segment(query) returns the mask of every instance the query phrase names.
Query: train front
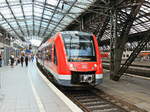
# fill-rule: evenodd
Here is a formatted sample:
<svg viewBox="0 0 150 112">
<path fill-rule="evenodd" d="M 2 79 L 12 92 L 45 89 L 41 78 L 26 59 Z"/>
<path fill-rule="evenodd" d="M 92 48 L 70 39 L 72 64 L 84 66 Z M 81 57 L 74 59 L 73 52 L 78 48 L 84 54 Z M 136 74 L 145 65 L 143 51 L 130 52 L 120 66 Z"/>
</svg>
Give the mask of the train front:
<svg viewBox="0 0 150 112">
<path fill-rule="evenodd" d="M 101 58 L 100 52 L 98 46 L 97 40 L 95 36 L 91 34 L 85 33 L 79 32 L 81 33 L 66 34 L 62 34 L 63 39 L 64 43 L 65 52 L 66 56 L 66 62 L 69 70 L 68 73 L 71 74 L 71 78 L 70 85 L 73 86 L 96 85 L 102 83 L 103 73 Z"/>
</svg>

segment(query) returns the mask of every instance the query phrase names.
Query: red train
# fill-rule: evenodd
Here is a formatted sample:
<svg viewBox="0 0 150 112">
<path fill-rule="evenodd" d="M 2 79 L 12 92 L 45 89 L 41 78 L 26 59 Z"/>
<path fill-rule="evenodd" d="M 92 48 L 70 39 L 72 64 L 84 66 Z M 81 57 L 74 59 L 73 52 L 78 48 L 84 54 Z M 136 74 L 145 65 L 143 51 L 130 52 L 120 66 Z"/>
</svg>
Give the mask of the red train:
<svg viewBox="0 0 150 112">
<path fill-rule="evenodd" d="M 63 31 L 65 32 L 60 32 L 58 33 L 43 44 L 39 47 L 38 52 L 38 57 L 37 62 L 46 70 L 51 73 L 47 75 L 50 77 L 53 77 L 54 81 L 60 85 L 67 86 L 79 86 L 92 85 L 96 85 L 102 82 L 103 76 L 103 70 L 102 66 L 101 57 L 96 37 L 92 34 L 83 32 L 73 31 Z"/>
</svg>

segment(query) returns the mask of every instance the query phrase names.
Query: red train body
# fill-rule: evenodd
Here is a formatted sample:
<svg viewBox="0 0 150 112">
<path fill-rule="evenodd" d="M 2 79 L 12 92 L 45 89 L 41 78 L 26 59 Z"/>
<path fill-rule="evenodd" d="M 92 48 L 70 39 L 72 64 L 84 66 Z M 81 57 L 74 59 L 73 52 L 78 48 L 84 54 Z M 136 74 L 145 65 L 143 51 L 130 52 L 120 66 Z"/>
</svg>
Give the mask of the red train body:
<svg viewBox="0 0 150 112">
<path fill-rule="evenodd" d="M 86 33 L 82 32 L 72 31 L 66 31 L 64 32 L 60 32 L 58 33 L 53 37 L 39 47 L 38 58 L 38 63 L 51 73 L 47 76 L 54 77 L 55 82 L 57 83 L 64 86 L 75 86 L 96 85 L 102 82 L 103 74 L 103 70 L 102 66 L 101 57 L 96 38 L 93 34 Z"/>
</svg>

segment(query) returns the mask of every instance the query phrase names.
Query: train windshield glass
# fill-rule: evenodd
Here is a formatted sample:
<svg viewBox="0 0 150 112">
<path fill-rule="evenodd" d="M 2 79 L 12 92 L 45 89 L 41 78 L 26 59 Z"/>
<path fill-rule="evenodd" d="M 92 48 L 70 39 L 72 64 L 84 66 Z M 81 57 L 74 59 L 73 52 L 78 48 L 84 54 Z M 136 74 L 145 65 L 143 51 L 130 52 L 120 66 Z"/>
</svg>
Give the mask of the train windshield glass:
<svg viewBox="0 0 150 112">
<path fill-rule="evenodd" d="M 95 49 L 94 46 L 93 37 L 91 36 L 79 35 L 67 34 L 63 34 L 63 36 L 65 47 L 68 60 L 68 61 L 73 62 L 89 61 L 96 61 Z"/>
</svg>

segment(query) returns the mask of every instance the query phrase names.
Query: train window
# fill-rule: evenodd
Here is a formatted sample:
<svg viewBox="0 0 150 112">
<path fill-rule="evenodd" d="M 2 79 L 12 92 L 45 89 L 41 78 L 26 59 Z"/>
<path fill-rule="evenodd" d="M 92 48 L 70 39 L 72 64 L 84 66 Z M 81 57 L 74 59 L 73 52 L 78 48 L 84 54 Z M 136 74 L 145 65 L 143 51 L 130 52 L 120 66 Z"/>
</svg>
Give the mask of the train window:
<svg viewBox="0 0 150 112">
<path fill-rule="evenodd" d="M 49 60 L 49 50 L 47 46 L 45 50 L 46 56 L 46 60 Z"/>
<path fill-rule="evenodd" d="M 61 35 L 63 36 L 63 38 L 65 45 L 66 52 L 68 60 L 68 61 L 73 62 L 89 61 L 96 61 L 96 57 L 94 44 L 93 37 L 89 35 L 80 35 L 66 34 Z"/>
<path fill-rule="evenodd" d="M 52 44 L 50 44 L 49 49 L 49 59 L 51 63 L 52 60 Z"/>
<path fill-rule="evenodd" d="M 43 57 L 45 61 L 46 59 L 46 48 L 44 48 L 44 57 Z"/>
<path fill-rule="evenodd" d="M 54 64 L 58 65 L 57 64 L 57 60 L 56 49 L 54 45 Z"/>
</svg>

